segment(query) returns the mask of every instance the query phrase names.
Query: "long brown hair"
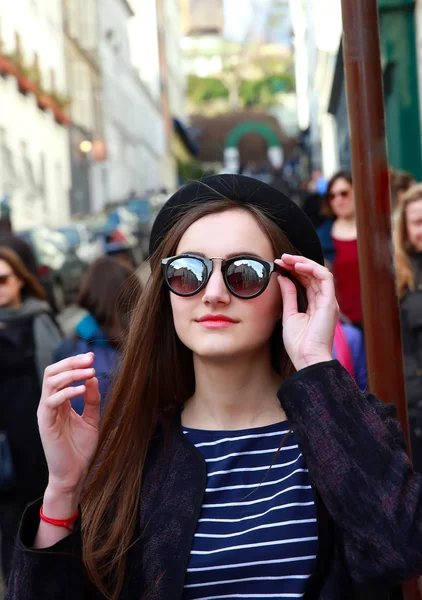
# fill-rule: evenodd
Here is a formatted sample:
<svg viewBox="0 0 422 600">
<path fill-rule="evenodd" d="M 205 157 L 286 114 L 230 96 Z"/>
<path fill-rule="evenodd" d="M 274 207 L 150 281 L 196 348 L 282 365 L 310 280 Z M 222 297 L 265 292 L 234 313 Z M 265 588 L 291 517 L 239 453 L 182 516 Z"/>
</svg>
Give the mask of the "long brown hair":
<svg viewBox="0 0 422 600">
<path fill-rule="evenodd" d="M 107 336 L 110 343 L 117 345 L 122 342 L 128 328 L 129 317 L 142 291 L 142 287 L 134 269 L 130 266 L 110 257 L 102 257 L 95 261 L 89 268 L 82 281 L 77 302 L 80 307 L 86 309 L 95 319 Z"/>
<path fill-rule="evenodd" d="M 159 427 L 168 432 L 183 403 L 193 394 L 195 385 L 192 352 L 179 341 L 174 328 L 169 295 L 161 274 L 161 259 L 175 254 L 181 237 L 190 225 L 206 215 L 242 208 L 252 214 L 273 245 L 275 257 L 285 252 L 295 253 L 295 249 L 278 227 L 259 208 L 241 206 L 235 201 L 222 198 L 186 208 L 151 259 L 151 276 L 134 313 L 120 371 L 100 431 L 99 444 L 81 501 L 83 509 L 83 560 L 91 580 L 106 598 L 116 600 L 123 585 L 127 552 L 133 541 L 140 501 L 142 477 L 150 440 Z M 295 371 L 282 343 L 281 324 L 277 324 L 273 335 L 272 344 L 274 366 L 282 377 L 287 378 Z M 306 311 L 305 291 L 297 286 Z"/>
<path fill-rule="evenodd" d="M 47 297 L 44 289 L 36 277 L 29 271 L 20 257 L 14 250 L 4 246 L 0 246 L 0 259 L 6 262 L 10 267 L 14 273 L 24 284 L 21 293 L 23 298 L 32 297 L 43 300 Z"/>
<path fill-rule="evenodd" d="M 408 236 L 407 223 L 407 209 L 410 204 L 414 202 L 422 199 L 422 184 L 416 184 L 409 189 L 403 197 L 403 201 L 398 208 L 398 217 L 394 231 L 395 253 L 395 262 L 398 294 L 400 299 L 404 297 L 407 291 L 413 291 L 415 288 L 415 276 L 411 260 L 411 255 L 413 249 Z"/>
</svg>

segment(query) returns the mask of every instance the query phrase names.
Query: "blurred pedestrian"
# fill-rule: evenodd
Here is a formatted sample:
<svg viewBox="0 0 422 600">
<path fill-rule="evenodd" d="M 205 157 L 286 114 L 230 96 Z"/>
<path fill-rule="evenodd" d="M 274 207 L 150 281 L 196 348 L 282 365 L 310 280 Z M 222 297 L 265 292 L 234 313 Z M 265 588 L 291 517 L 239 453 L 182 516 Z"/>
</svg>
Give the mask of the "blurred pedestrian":
<svg viewBox="0 0 422 600">
<path fill-rule="evenodd" d="M 322 210 L 324 214 L 329 219 L 317 230 L 323 249 L 325 258 L 331 263 L 336 286 L 336 292 L 341 311 L 353 325 L 361 328 L 363 317 L 359 268 L 355 206 L 352 177 L 348 171 L 339 171 L 329 180 Z"/>
<path fill-rule="evenodd" d="M 398 291 L 400 302 L 406 388 L 408 407 L 413 462 L 417 471 L 422 472 L 422 184 L 417 184 L 409 189 L 404 196 L 398 212 L 398 218 L 395 230 L 395 259 Z"/>
<path fill-rule="evenodd" d="M 54 360 L 59 361 L 69 357 L 90 352 L 95 352 L 94 366 L 99 383 L 100 392 L 104 402 L 112 379 L 119 354 L 119 349 L 128 333 L 129 319 L 134 306 L 137 302 L 142 290 L 140 281 L 134 269 L 121 261 L 108 257 L 104 257 L 97 260 L 90 266 L 82 281 L 77 302 L 77 305 L 87 313 L 76 326 L 74 334 L 64 339 L 55 352 Z M 79 414 L 83 413 L 83 397 L 79 396 L 71 400 L 73 409 Z"/>
<path fill-rule="evenodd" d="M 242 175 L 207 177 L 183 187 L 170 198 L 153 223 L 150 245 L 152 274 L 133 317 L 118 378 L 101 426 L 98 387 L 91 354 L 79 355 L 47 368 L 39 410 L 40 429 L 49 466 L 49 484 L 43 498 L 27 509 L 22 524 L 7 600 L 55 600 L 60 597 L 124 600 L 151 596 L 154 600 L 216 598 L 323 598 L 327 600 L 392 599 L 391 587 L 422 571 L 421 477 L 412 471 L 394 409 L 371 395 L 362 394 L 345 369 L 332 356 L 334 332 L 339 316 L 332 275 L 323 265 L 322 249 L 315 231 L 301 210 L 288 198 L 270 186 Z M 82 392 L 69 386 L 75 380 L 84 380 L 84 416 L 71 412 L 68 400 Z"/>
<path fill-rule="evenodd" d="M 53 284 L 51 277 L 40 277 L 37 261 L 34 251 L 31 245 L 17 235 L 11 233 L 7 234 L 0 234 L 0 246 L 9 248 L 16 252 L 32 275 L 36 277 L 40 282 L 46 293 L 46 299 L 52 308 L 55 315 L 57 315 L 58 311 L 54 295 Z"/>
<path fill-rule="evenodd" d="M 354 379 L 359 387 L 364 393 L 368 388 L 367 374 L 366 357 L 364 337 L 362 332 L 359 328 L 355 327 L 345 318 L 340 315 L 335 331 L 333 349 L 333 358 L 337 359 L 346 369 Z"/>
<path fill-rule="evenodd" d="M 0 247 L 6 247 L 11 249 L 18 254 L 24 264 L 31 274 L 38 278 L 39 276 L 36 258 L 32 248 L 27 242 L 18 236 L 11 233 L 7 234 L 0 234 Z"/>
<path fill-rule="evenodd" d="M 399 212 L 399 208 L 403 201 L 404 196 L 406 193 L 416 182 L 412 174 L 405 171 L 398 171 L 394 169 L 390 169 L 390 180 L 391 198 L 393 218 L 393 224 L 395 225 L 397 221 Z"/>
<path fill-rule="evenodd" d="M 2 571 L 4 576 L 8 577 L 15 538 L 21 516 L 27 503 L 32 502 L 43 493 L 48 477 L 47 467 L 38 430 L 37 411 L 44 369 L 53 359 L 53 351 L 62 338 L 52 318 L 51 310 L 45 299 L 45 292 L 37 279 L 31 274 L 17 254 L 9 248 L 0 247 L 0 429 L 5 437 L 12 458 L 14 483 L 0 490 L 0 518 Z"/>
</svg>

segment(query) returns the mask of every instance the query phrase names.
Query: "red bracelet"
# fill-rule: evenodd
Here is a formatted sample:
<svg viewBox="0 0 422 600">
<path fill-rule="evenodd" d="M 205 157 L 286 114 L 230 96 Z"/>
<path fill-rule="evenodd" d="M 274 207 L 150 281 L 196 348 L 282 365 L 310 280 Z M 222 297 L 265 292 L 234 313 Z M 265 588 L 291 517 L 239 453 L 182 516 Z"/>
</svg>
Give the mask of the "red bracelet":
<svg viewBox="0 0 422 600">
<path fill-rule="evenodd" d="M 45 516 L 43 512 L 43 504 L 40 509 L 40 516 L 41 520 L 55 526 L 67 528 L 69 531 L 73 531 L 70 526 L 74 524 L 80 515 L 79 507 L 76 512 L 72 517 L 65 519 L 53 519 Z"/>
</svg>

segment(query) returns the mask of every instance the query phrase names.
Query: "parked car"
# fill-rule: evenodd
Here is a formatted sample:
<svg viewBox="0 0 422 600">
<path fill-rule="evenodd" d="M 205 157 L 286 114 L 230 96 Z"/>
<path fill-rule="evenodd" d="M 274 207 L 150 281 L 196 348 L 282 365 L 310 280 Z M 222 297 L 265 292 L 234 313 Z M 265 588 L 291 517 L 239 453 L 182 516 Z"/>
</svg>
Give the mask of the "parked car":
<svg viewBox="0 0 422 600">
<path fill-rule="evenodd" d="M 38 264 L 40 275 L 51 282 L 52 298 L 53 306 L 58 313 L 65 308 L 66 304 L 72 301 L 79 287 L 81 279 L 86 269 L 86 265 L 80 259 L 70 246 L 65 235 L 59 232 L 51 230 L 47 228 L 37 228 L 35 229 L 17 233 L 17 235 L 29 243 L 33 248 Z"/>
<path fill-rule="evenodd" d="M 88 265 L 104 255 L 105 251 L 103 242 L 91 231 L 85 223 L 74 223 L 67 226 L 59 228 L 59 232 L 65 236 L 72 250 L 76 253 L 80 260 Z"/>
</svg>

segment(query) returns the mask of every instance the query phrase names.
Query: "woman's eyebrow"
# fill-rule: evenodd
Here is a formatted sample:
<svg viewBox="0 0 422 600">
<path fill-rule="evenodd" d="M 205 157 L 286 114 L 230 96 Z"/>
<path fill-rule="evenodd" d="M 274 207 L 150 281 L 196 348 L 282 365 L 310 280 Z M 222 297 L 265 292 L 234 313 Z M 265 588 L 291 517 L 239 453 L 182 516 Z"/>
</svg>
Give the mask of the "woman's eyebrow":
<svg viewBox="0 0 422 600">
<path fill-rule="evenodd" d="M 245 251 L 239 250 L 241 251 L 238 251 L 227 254 L 223 257 L 220 257 L 226 260 L 234 257 L 243 256 L 248 256 L 255 257 L 261 259 L 263 258 L 258 254 L 249 250 L 243 250 Z M 208 256 L 201 252 L 193 250 L 187 250 L 180 253 L 181 254 L 191 254 L 199 256 L 208 259 Z"/>
</svg>

